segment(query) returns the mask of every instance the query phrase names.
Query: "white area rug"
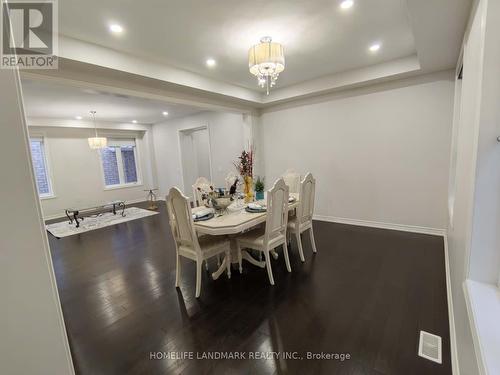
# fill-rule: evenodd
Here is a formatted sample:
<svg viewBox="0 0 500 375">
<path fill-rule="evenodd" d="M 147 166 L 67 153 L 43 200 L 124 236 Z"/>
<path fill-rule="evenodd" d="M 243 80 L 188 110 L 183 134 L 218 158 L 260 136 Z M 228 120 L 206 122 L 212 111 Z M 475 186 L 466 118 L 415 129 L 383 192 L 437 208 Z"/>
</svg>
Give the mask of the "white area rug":
<svg viewBox="0 0 500 375">
<path fill-rule="evenodd" d="M 46 230 L 56 237 L 60 238 L 82 233 L 101 228 L 141 218 L 158 214 L 158 212 L 148 210 L 135 207 L 130 207 L 125 209 L 125 216 L 123 217 L 120 210 L 115 216 L 110 212 L 93 217 L 85 217 L 84 220 L 80 221 L 80 227 L 76 228 L 74 221 L 71 225 L 68 220 L 61 222 L 46 225 Z"/>
</svg>

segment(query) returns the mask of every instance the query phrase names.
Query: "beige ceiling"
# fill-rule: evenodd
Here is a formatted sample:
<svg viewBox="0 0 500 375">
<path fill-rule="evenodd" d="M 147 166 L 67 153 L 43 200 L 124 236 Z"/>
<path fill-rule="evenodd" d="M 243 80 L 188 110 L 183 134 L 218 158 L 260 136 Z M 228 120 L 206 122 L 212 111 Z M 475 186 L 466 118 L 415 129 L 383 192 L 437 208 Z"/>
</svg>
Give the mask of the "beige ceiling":
<svg viewBox="0 0 500 375">
<path fill-rule="evenodd" d="M 134 119 L 139 123 L 148 124 L 161 122 L 166 120 L 189 115 L 200 112 L 200 108 L 126 95 L 92 89 L 59 84 L 51 82 L 22 79 L 22 87 L 26 113 L 29 118 L 73 119 L 77 116 L 83 117 L 83 121 L 90 120 L 89 110 L 96 110 L 98 121 L 108 121 L 120 123 L 131 123 Z M 168 116 L 163 115 L 162 111 L 168 111 Z"/>
<path fill-rule="evenodd" d="M 381 63 L 416 54 L 415 43 L 405 0 L 355 0 L 354 6 L 348 10 L 341 10 L 339 6 L 340 0 L 262 0 L 246 1 L 224 0 L 150 0 L 146 1 L 130 0 L 65 0 L 59 2 L 59 28 L 60 34 L 180 68 L 211 78 L 252 89 L 257 89 L 255 79 L 249 74 L 247 66 L 247 51 L 250 46 L 258 42 L 261 36 L 268 35 L 284 45 L 286 56 L 286 70 L 280 77 L 278 87 L 283 87 L 323 76 Z M 126 29 L 120 36 L 112 35 L 108 30 L 109 23 L 118 23 Z M 368 52 L 368 46 L 375 42 L 383 44 L 381 50 L 375 54 Z M 217 67 L 211 70 L 205 66 L 205 60 L 209 57 L 217 59 Z"/>
<path fill-rule="evenodd" d="M 339 8 L 341 0 L 281 0 L 244 2 L 240 0 L 65 0 L 59 2 L 59 69 L 22 72 L 24 79 L 57 83 L 107 93 L 109 99 L 121 95 L 158 101 L 158 107 L 171 103 L 178 103 L 180 115 L 196 109 L 225 110 L 249 113 L 284 103 L 361 86 L 455 68 L 461 48 L 464 33 L 473 0 L 354 0 L 354 6 L 345 12 Z M 264 35 L 269 35 L 284 45 L 287 67 L 269 96 L 259 88 L 247 69 L 247 49 Z M 43 95 L 47 90 L 32 90 L 29 108 L 37 108 L 38 113 L 64 111 L 66 116 L 79 107 L 67 104 L 54 109 L 53 103 L 45 106 Z M 119 23 L 126 30 L 120 35 L 112 35 L 107 28 L 112 23 Z M 375 54 L 368 52 L 368 46 L 375 42 L 382 44 L 380 51 Z M 208 57 L 217 59 L 217 68 L 208 69 L 204 63 Z M 128 121 L 129 115 L 125 104 L 119 121 Z M 154 115 L 144 114 L 145 122 L 154 122 Z M 84 99 L 79 95 L 67 95 L 78 101 Z M 68 99 L 60 95 L 62 102 Z"/>
</svg>

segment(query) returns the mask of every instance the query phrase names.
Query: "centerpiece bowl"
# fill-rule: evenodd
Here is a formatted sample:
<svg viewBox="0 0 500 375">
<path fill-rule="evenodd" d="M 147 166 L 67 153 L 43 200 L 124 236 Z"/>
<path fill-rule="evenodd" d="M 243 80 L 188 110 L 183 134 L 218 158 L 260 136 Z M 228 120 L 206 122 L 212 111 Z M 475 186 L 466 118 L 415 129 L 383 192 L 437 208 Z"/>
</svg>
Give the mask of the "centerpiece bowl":
<svg viewBox="0 0 500 375">
<path fill-rule="evenodd" d="M 232 203 L 231 199 L 229 196 L 225 196 L 223 197 L 218 197 L 214 199 L 215 201 L 214 208 L 221 211 L 226 210 L 228 206 Z"/>
<path fill-rule="evenodd" d="M 212 207 L 217 211 L 221 213 L 225 211 L 230 204 L 234 201 L 231 200 L 231 196 L 227 195 L 222 196 L 212 197 L 211 197 L 206 200 L 208 201 L 204 204 L 208 207 Z"/>
</svg>

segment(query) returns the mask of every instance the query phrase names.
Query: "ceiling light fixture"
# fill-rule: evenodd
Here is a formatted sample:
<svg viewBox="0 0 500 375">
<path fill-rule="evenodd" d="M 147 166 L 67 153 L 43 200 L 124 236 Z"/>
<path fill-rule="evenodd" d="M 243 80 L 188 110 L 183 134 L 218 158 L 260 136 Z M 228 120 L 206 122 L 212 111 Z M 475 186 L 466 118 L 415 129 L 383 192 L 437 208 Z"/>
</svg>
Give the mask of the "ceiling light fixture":
<svg viewBox="0 0 500 375">
<path fill-rule="evenodd" d="M 137 120 L 132 120 L 132 123 L 136 124 L 137 122 Z"/>
<path fill-rule="evenodd" d="M 95 117 L 96 111 L 90 111 L 90 113 L 93 119 L 95 132 L 95 137 L 89 137 L 88 140 L 89 147 L 92 149 L 102 149 L 106 147 L 107 145 L 107 138 L 103 137 L 98 137 L 96 121 Z"/>
<path fill-rule="evenodd" d="M 341 2 L 340 7 L 343 9 L 347 9 L 351 8 L 354 4 L 354 1 L 352 0 L 345 0 Z"/>
<path fill-rule="evenodd" d="M 81 116 L 75 116 L 75 119 L 77 120 L 81 120 L 84 118 Z"/>
<path fill-rule="evenodd" d="M 212 58 L 210 58 L 206 60 L 206 65 L 209 67 L 215 67 L 216 65 L 216 61 Z"/>
<path fill-rule="evenodd" d="M 122 33 L 123 31 L 123 27 L 121 25 L 117 24 L 111 24 L 109 27 L 110 31 L 114 33 Z"/>
<path fill-rule="evenodd" d="M 266 87 L 266 92 L 269 96 L 269 90 L 275 85 L 280 73 L 284 71 L 285 67 L 285 63 L 284 50 L 281 44 L 273 42 L 271 37 L 262 37 L 259 44 L 255 45 L 249 49 L 249 69 L 250 73 L 256 76 L 260 87 Z"/>
<path fill-rule="evenodd" d="M 163 116 L 168 116 L 169 113 L 166 111 L 164 111 L 162 112 Z"/>
<path fill-rule="evenodd" d="M 370 52 L 376 52 L 380 49 L 381 45 L 378 43 L 374 44 L 369 47 Z"/>
</svg>

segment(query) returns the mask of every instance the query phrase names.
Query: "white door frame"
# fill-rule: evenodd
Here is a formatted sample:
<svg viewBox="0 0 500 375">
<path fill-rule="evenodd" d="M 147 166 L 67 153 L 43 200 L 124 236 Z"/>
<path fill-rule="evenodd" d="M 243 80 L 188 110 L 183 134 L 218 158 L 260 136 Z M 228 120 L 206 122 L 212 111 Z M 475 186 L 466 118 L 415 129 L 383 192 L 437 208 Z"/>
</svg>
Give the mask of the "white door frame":
<svg viewBox="0 0 500 375">
<path fill-rule="evenodd" d="M 183 160 L 182 156 L 181 137 L 183 134 L 192 132 L 200 130 L 207 130 L 208 138 L 209 150 L 209 166 L 210 176 L 205 176 L 212 182 L 213 169 L 212 171 L 212 152 L 211 137 L 211 133 L 209 124 L 206 125 L 187 127 L 178 129 L 177 132 L 179 156 L 180 174 L 181 179 L 182 191 L 185 192 L 186 188 L 184 181 Z"/>
</svg>

